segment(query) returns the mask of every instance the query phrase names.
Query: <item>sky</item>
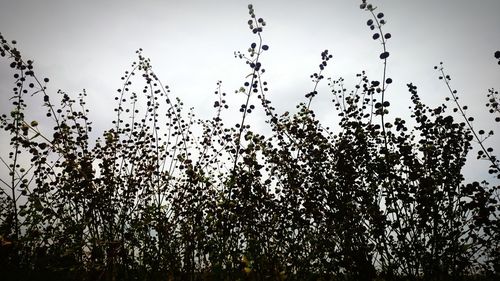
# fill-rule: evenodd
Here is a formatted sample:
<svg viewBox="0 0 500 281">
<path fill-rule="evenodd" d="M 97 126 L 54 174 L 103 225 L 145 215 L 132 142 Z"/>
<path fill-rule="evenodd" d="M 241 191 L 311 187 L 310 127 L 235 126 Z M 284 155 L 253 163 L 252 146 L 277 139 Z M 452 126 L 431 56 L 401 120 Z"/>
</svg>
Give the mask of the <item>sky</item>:
<svg viewBox="0 0 500 281">
<path fill-rule="evenodd" d="M 8 40 L 16 40 L 25 58 L 34 58 L 37 74 L 52 79 L 47 88 L 51 94 L 61 89 L 73 96 L 86 89 L 91 119 L 97 132 L 110 128 L 116 91 L 121 85 L 120 77 L 135 59 L 135 50 L 143 47 L 145 56 L 150 58 L 154 69 L 163 83 L 170 86 L 173 96 L 178 97 L 201 118 L 210 118 L 214 112 L 212 105 L 217 81 L 221 80 L 232 106 L 235 115 L 245 97 L 234 93 L 243 83 L 250 70 L 244 61 L 234 58 L 234 51 L 245 51 L 256 38 L 248 28 L 248 4 L 252 3 L 258 18 L 263 17 L 267 24 L 262 35 L 265 43 L 270 47 L 261 60 L 266 72 L 263 79 L 268 81 L 270 90 L 268 97 L 279 111 L 293 111 L 297 103 L 305 101 L 304 97 L 314 86 L 309 76 L 318 70 L 321 52 L 327 48 L 333 56 L 325 73 L 325 77 L 344 77 L 348 90 L 354 86 L 356 73 L 366 69 L 369 78 L 380 80 L 383 66 L 379 57 L 382 45 L 371 38 L 373 33 L 366 24 L 370 14 L 359 9 L 360 0 L 311 0 L 307 1 L 281 0 L 222 0 L 218 1 L 188 0 L 181 1 L 159 0 L 130 1 L 126 0 L 83 0 L 0 0 L 0 31 Z M 387 46 L 390 56 L 388 63 L 388 74 L 394 81 L 387 93 L 387 99 L 392 102 L 391 116 L 409 117 L 410 96 L 405 85 L 411 82 L 417 85 L 422 100 L 431 106 L 440 105 L 449 94 L 433 67 L 442 61 L 452 78 L 452 86 L 457 90 L 463 104 L 469 104 L 469 113 L 477 118 L 474 127 L 499 130 L 499 126 L 488 113 L 484 105 L 487 101 L 486 95 L 489 88 L 500 88 L 500 69 L 492 54 L 500 48 L 500 0 L 418 0 L 380 0 L 372 2 L 379 12 L 384 12 L 387 23 L 383 29 L 393 35 Z M 326 123 L 335 120 L 336 113 L 330 101 L 332 97 L 325 81 L 319 86 L 319 94 L 311 106 Z M 13 79 L 7 61 L 1 60 L 0 65 L 0 107 L 1 112 L 8 112 Z M 257 127 L 262 125 L 264 118 L 262 114 L 254 114 L 250 119 Z M 499 149 L 500 138 L 488 140 L 490 145 Z M 476 165 L 468 172 L 473 178 Z M 8 152 L 2 149 L 0 155 L 4 158 Z"/>
</svg>

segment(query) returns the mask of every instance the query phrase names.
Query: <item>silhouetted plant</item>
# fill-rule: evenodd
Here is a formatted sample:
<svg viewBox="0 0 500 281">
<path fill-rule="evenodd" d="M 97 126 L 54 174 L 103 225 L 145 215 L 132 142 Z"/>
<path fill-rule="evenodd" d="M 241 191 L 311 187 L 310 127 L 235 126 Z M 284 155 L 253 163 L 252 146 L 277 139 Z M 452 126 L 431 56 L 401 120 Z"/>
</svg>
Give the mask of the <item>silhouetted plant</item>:
<svg viewBox="0 0 500 281">
<path fill-rule="evenodd" d="M 151 62 L 138 50 L 137 59 L 121 78 L 123 83 L 116 96 L 116 118 L 97 140 L 91 139 L 92 123 L 89 119 L 84 90 L 76 99 L 60 90 L 53 96 L 47 88 L 48 78 L 38 79 L 32 61 L 23 59 L 14 42 L 9 42 L 0 35 L 0 55 L 7 58 L 14 72 L 15 86 L 11 97 L 12 111 L 0 117 L 0 127 L 11 137 L 9 159 L 1 158 L 7 173 L 1 180 L 0 211 L 0 271 L 9 279 L 51 278 L 85 280 L 370 280 L 417 279 L 436 280 L 498 277 L 500 270 L 499 187 L 483 182 L 467 183 L 461 173 L 474 142 L 479 144 L 478 158 L 490 161 L 490 173 L 500 177 L 499 161 L 483 141 L 492 134 L 474 128 L 466 106 L 461 106 L 442 65 L 437 67 L 464 122 L 457 122 L 445 104 L 431 109 L 420 100 L 415 84 L 407 84 L 412 103 L 411 116 L 416 125 L 410 128 L 403 117 L 388 119 L 390 104 L 386 94 L 389 85 L 387 40 L 392 36 L 385 31 L 385 15 L 364 0 L 359 7 L 371 15 L 366 25 L 374 32 L 372 38 L 381 42 L 382 73 L 379 80 L 370 80 L 364 71 L 357 75 L 359 81 L 350 92 L 341 78 L 328 78 L 334 108 L 341 119 L 336 129 L 325 128 L 315 114 L 312 101 L 316 97 L 327 66 L 334 57 L 327 49 L 322 52 L 318 71 L 310 76 L 314 86 L 294 113 L 277 113 L 268 97 L 269 85 L 264 79 L 263 55 L 271 48 L 264 43 L 263 32 L 267 22 L 256 16 L 253 5 L 249 5 L 249 28 L 256 37 L 246 53 L 235 52 L 252 70 L 237 92 L 243 97 L 240 120 L 233 126 L 225 125 L 220 114 L 229 107 L 220 80 L 216 84 L 213 119 L 200 120 L 169 92 L 154 72 Z M 256 108 L 254 103 L 260 103 L 266 115 L 270 133 L 266 135 L 254 132 L 247 122 Z M 46 120 L 31 121 L 27 98 L 39 99 L 46 111 Z M 490 89 L 487 106 L 491 113 L 498 115 L 498 92 Z"/>
</svg>

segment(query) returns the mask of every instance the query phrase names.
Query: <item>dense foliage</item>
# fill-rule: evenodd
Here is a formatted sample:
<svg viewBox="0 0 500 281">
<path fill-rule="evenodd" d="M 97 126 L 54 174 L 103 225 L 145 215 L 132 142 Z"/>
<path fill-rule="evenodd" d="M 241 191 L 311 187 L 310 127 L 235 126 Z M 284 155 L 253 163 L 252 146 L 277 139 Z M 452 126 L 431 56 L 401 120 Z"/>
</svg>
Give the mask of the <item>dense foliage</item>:
<svg viewBox="0 0 500 281">
<path fill-rule="evenodd" d="M 240 109 L 241 119 L 236 126 L 225 126 L 220 113 L 228 108 L 225 95 L 218 82 L 214 106 L 217 114 L 210 120 L 198 120 L 184 110 L 182 102 L 172 97 L 155 74 L 149 60 L 138 50 L 138 59 L 122 77 L 123 85 L 116 98 L 116 119 L 96 142 L 90 138 L 92 126 L 83 92 L 75 98 L 63 91 L 51 95 L 45 86 L 50 80 L 36 76 L 33 61 L 23 59 L 15 44 L 0 36 L 0 53 L 12 67 L 15 83 L 11 98 L 12 110 L 0 117 L 1 127 L 10 139 L 9 158 L 3 158 L 0 200 L 0 274 L 8 279 L 115 280 L 369 280 L 417 279 L 438 280 L 500 277 L 500 222 L 499 187 L 485 182 L 466 182 L 461 173 L 474 141 L 478 143 L 478 157 L 490 161 L 491 179 L 500 178 L 500 162 L 484 142 L 488 133 L 474 129 L 441 64 L 436 69 L 450 92 L 449 103 L 431 109 L 420 99 L 415 85 L 407 84 L 412 104 L 411 117 L 416 125 L 410 128 L 404 118 L 388 119 L 389 102 L 384 94 L 392 80 L 385 72 L 390 58 L 387 43 L 391 35 L 382 31 L 386 16 L 364 1 L 360 7 L 370 15 L 367 25 L 374 32 L 372 38 L 383 43 L 380 58 L 383 68 L 381 80 L 370 80 L 363 72 L 357 75 L 359 82 L 351 92 L 344 87 L 343 79 L 329 79 L 334 109 L 341 118 L 337 129 L 324 128 L 311 107 L 318 84 L 324 80 L 323 71 L 333 56 L 326 50 L 322 53 L 318 72 L 311 75 L 315 87 L 297 107 L 296 113 L 278 114 L 268 98 L 262 57 L 269 48 L 263 41 L 264 20 L 256 16 L 253 7 L 249 5 L 249 27 L 257 39 L 245 53 L 234 53 L 252 69 L 239 91 L 245 98 Z M 255 108 L 254 102 L 260 103 L 266 114 L 270 133 L 265 135 L 254 132 L 247 122 Z M 46 119 L 33 122 L 29 118 L 28 99 L 39 100 L 46 110 Z M 491 88 L 487 106 L 499 121 L 500 117 L 498 92 Z M 450 115 L 448 105 L 461 115 Z M 138 80 L 143 86 L 134 90 Z"/>
</svg>

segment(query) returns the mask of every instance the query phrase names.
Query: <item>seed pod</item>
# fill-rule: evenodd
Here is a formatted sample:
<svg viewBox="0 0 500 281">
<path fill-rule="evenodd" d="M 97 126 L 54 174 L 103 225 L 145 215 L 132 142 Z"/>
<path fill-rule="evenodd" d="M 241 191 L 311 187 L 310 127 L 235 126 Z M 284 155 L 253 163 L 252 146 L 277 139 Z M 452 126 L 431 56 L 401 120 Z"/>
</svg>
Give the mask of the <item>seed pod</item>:
<svg viewBox="0 0 500 281">
<path fill-rule="evenodd" d="M 389 52 L 384 52 L 380 54 L 380 58 L 383 59 L 385 59 L 389 57 Z"/>
</svg>

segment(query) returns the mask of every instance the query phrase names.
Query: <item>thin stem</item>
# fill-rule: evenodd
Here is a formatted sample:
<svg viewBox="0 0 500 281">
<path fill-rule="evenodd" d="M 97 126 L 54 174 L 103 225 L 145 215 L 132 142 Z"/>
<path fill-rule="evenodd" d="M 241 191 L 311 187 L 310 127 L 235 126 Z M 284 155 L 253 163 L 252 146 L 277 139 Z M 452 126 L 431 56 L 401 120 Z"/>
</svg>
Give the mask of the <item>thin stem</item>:
<svg viewBox="0 0 500 281">
<path fill-rule="evenodd" d="M 496 169 L 497 173 L 500 173 L 500 167 L 496 160 L 494 156 L 491 155 L 485 147 L 484 148 L 483 142 L 479 137 L 466 115 L 464 111 L 462 106 L 460 105 L 458 101 L 458 97 L 456 95 L 456 91 L 451 88 L 449 76 L 445 74 L 444 69 L 445 68 L 441 66 L 439 69 L 442 78 L 445 82 L 446 86 L 452 97 L 459 111 L 473 135 L 479 144 L 482 150 L 492 165 L 490 166 L 495 169 Z"/>
</svg>

